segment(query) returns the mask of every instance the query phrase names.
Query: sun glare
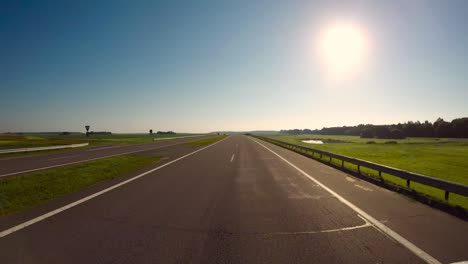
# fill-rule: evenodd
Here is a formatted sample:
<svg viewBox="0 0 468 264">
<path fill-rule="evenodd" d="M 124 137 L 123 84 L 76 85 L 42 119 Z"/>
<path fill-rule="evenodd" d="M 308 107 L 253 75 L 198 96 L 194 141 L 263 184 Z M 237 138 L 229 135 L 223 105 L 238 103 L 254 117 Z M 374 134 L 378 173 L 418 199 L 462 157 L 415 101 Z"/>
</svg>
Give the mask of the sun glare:
<svg viewBox="0 0 468 264">
<path fill-rule="evenodd" d="M 368 41 L 362 29 L 356 25 L 349 23 L 335 23 L 323 29 L 319 38 L 319 54 L 328 72 L 336 78 L 343 78 L 348 77 L 353 74 L 363 66 L 367 58 L 368 48 Z"/>
</svg>

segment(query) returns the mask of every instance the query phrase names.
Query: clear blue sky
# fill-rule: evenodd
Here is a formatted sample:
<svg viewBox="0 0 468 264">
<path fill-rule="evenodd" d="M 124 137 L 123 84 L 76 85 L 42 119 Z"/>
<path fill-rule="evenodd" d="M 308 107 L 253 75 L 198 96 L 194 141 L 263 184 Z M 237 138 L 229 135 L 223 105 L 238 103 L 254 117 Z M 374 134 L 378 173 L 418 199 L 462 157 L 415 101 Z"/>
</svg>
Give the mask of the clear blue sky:
<svg viewBox="0 0 468 264">
<path fill-rule="evenodd" d="M 206 132 L 218 130 L 237 130 L 311 128 L 346 125 L 396 123 L 411 120 L 434 121 L 440 116 L 447 120 L 468 115 L 468 0 L 436 1 L 403 0 L 399 1 L 72 1 L 0 1 L 0 131 L 83 131 L 85 123 L 91 125 L 93 130 L 120 132 L 145 132 L 149 129 L 185 132 Z M 334 20 L 356 22 L 365 32 L 372 49 L 361 72 L 349 80 L 336 83 L 328 81 L 322 71 L 323 65 L 312 51 L 321 29 Z"/>
</svg>

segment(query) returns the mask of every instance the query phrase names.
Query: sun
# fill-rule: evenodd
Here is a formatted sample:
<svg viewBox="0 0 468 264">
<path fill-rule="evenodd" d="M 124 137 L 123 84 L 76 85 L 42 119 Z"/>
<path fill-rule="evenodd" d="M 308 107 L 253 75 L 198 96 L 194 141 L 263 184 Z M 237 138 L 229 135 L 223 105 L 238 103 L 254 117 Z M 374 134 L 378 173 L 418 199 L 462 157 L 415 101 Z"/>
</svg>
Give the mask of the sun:
<svg viewBox="0 0 468 264">
<path fill-rule="evenodd" d="M 342 22 L 340 23 L 335 23 L 324 28 L 319 37 L 319 55 L 329 73 L 334 76 L 340 78 L 348 77 L 361 68 L 367 59 L 369 47 L 368 40 L 362 28 L 355 24 Z"/>
</svg>

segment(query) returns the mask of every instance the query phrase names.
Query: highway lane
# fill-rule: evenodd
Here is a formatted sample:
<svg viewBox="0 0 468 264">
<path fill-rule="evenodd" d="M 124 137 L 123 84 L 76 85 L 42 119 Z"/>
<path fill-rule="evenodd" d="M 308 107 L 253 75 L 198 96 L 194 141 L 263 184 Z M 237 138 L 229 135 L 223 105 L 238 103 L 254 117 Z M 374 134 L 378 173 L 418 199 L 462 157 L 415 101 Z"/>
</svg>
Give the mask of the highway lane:
<svg viewBox="0 0 468 264">
<path fill-rule="evenodd" d="M 306 157 L 272 144 L 260 141 L 266 146 L 294 164 L 301 169 L 336 192 L 349 201 L 358 206 L 373 217 L 381 220 L 387 226 L 435 257 L 443 263 L 459 262 L 468 260 L 468 253 L 467 249 L 468 241 L 468 222 L 397 193 L 377 186 L 365 181 L 354 177 Z"/>
<path fill-rule="evenodd" d="M 77 163 L 85 161 L 108 157 L 112 156 L 123 155 L 138 152 L 167 147 L 188 142 L 207 137 L 208 136 L 201 136 L 199 137 L 181 138 L 169 140 L 159 141 L 151 143 L 139 144 L 126 144 L 114 145 L 100 146 L 92 148 L 55 153 L 47 153 L 43 155 L 32 155 L 28 156 L 2 159 L 0 155 L 0 177 L 11 176 L 26 172 L 31 171 Z"/>
<path fill-rule="evenodd" d="M 422 259 L 402 245 L 377 229 L 343 202 L 273 153 L 246 136 L 232 136 L 214 145 L 182 159 L 111 191 L 0 239 L 0 259 L 7 263 L 217 263 L 423 263 Z"/>
</svg>

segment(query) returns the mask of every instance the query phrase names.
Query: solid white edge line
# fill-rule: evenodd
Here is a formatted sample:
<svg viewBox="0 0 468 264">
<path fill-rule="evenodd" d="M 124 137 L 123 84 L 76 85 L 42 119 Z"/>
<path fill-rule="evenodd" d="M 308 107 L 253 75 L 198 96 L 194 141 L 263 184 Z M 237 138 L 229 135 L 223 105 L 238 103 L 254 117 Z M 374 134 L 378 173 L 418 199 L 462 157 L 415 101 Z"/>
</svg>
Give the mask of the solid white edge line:
<svg viewBox="0 0 468 264">
<path fill-rule="evenodd" d="M 90 145 L 88 141 L 87 143 L 74 144 L 64 145 L 48 146 L 40 147 L 22 148 L 10 149 L 6 149 L 0 150 L 0 154 L 8 154 L 24 152 L 30 152 L 46 150 L 53 150 L 71 148 L 76 148 Z"/>
<path fill-rule="evenodd" d="M 423 260 L 428 263 L 435 264 L 441 264 L 441 262 L 436 259 L 412 243 L 394 231 L 371 216 L 358 207 L 353 204 L 317 180 L 295 165 L 258 141 L 250 138 L 255 142 L 277 156 L 292 167 L 301 173 L 309 179 L 321 187 L 334 196 L 340 201 L 345 204 L 368 221 L 377 228 L 401 244 L 416 255 Z"/>
<path fill-rule="evenodd" d="M 69 165 L 76 164 L 84 162 L 96 160 L 106 158 L 117 156 L 130 154 L 140 152 L 151 150 L 178 145 L 183 144 L 188 142 L 179 142 L 181 143 L 170 144 L 172 145 L 161 146 L 153 148 L 149 148 L 141 150 L 132 151 L 115 154 L 89 159 L 72 162 L 54 165 L 39 168 L 27 170 L 16 172 L 4 174 L 0 175 L 0 177 L 10 176 L 24 173 L 36 171 L 41 170 L 58 167 Z"/>
<path fill-rule="evenodd" d="M 124 145 L 117 145 L 115 146 L 111 146 L 96 148 L 86 150 L 86 152 L 91 152 L 110 149 L 122 147 L 126 146 Z"/>
<path fill-rule="evenodd" d="M 158 170 L 176 162 L 217 144 L 223 141 L 229 137 L 223 139 L 212 144 L 207 146 L 185 155 L 167 163 L 138 175 L 105 189 L 88 196 L 59 208 L 42 215 L 34 218 L 23 223 L 10 228 L 0 232 L 0 238 L 4 237 L 15 232 L 34 224 L 66 210 L 99 196 L 119 187 L 138 179 L 148 174 Z"/>
</svg>

